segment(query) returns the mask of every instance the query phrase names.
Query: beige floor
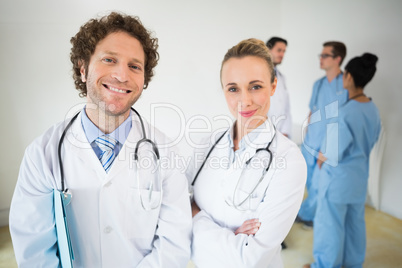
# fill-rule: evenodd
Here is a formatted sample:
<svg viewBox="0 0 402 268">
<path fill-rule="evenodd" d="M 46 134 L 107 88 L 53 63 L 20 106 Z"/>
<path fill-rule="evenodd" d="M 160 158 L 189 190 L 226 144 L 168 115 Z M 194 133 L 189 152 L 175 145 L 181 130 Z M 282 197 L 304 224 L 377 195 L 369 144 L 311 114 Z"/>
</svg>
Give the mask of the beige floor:
<svg viewBox="0 0 402 268">
<path fill-rule="evenodd" d="M 370 207 L 366 207 L 366 215 L 365 213 L 367 232 L 367 242 L 366 259 L 363 268 L 393 268 L 402 267 L 402 221 L 383 213 L 376 211 Z M 313 231 L 303 229 L 301 224 L 295 224 L 292 228 L 288 236 L 285 241 L 289 248 L 282 251 L 285 268 L 289 268 L 302 267 L 302 265 L 313 261 L 312 253 Z"/>
<path fill-rule="evenodd" d="M 366 259 L 364 264 L 364 268 L 393 268 L 402 267 L 402 221 L 380 212 L 376 211 L 368 207 L 366 209 L 367 237 L 367 248 Z M 313 261 L 312 254 L 312 248 L 313 234 L 312 230 L 304 230 L 300 224 L 295 224 L 292 228 L 288 236 L 285 240 L 288 248 L 282 252 L 285 268 L 295 268 L 302 267 L 303 264 Z M 7 225 L 6 227 L 0 227 L 0 268 L 10 268 L 17 267 L 13 252 L 11 241 Z M 187 267 L 194 267 L 191 263 Z"/>
</svg>

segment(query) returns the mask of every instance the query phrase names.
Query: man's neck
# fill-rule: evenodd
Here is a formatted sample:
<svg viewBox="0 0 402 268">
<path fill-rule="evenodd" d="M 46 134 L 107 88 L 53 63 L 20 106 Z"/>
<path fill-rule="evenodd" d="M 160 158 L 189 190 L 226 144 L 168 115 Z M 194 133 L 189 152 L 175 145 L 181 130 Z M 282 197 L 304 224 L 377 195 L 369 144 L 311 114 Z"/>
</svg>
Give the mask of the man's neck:
<svg viewBox="0 0 402 268">
<path fill-rule="evenodd" d="M 112 133 L 115 129 L 116 129 L 126 120 L 130 113 L 129 110 L 126 114 L 117 116 L 108 114 L 108 113 L 103 110 L 102 110 L 97 107 L 98 109 L 90 109 L 86 108 L 85 110 L 88 117 L 95 126 L 97 126 L 103 133 L 108 134 Z"/>
<path fill-rule="evenodd" d="M 338 76 L 341 72 L 340 68 L 338 67 L 334 68 L 333 68 L 326 71 L 326 76 L 329 82 L 330 82 Z"/>
</svg>

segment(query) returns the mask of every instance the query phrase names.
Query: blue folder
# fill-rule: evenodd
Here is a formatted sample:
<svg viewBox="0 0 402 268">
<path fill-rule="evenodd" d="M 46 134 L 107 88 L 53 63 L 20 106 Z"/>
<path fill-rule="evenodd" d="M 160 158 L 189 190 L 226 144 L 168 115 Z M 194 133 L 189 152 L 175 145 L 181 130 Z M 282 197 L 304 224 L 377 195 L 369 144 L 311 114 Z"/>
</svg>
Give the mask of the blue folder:
<svg viewBox="0 0 402 268">
<path fill-rule="evenodd" d="M 54 192 L 54 202 L 55 218 L 57 235 L 57 239 L 59 255 L 60 260 L 62 268 L 73 268 L 73 263 L 74 257 L 69 232 L 65 207 L 71 200 L 71 194 L 62 192 L 55 189 Z"/>
</svg>

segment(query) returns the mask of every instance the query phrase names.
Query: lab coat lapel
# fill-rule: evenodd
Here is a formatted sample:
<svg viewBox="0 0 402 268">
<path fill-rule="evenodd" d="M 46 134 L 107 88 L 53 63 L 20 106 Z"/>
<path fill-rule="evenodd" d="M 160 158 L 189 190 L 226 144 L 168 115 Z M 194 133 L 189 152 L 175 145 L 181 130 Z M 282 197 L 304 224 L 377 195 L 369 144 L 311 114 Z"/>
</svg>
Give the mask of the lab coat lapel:
<svg viewBox="0 0 402 268">
<path fill-rule="evenodd" d="M 89 168 L 93 169 L 100 177 L 105 177 L 105 171 L 102 166 L 100 162 L 88 141 L 82 126 L 81 121 L 81 112 L 71 127 L 71 131 L 68 132 L 65 138 L 64 142 L 66 149 L 70 151 L 78 158 Z"/>
<path fill-rule="evenodd" d="M 267 119 L 264 123 L 263 128 L 258 129 L 259 133 L 257 137 L 252 141 L 252 146 L 246 149 L 250 149 L 251 156 L 255 154 L 256 150 L 262 148 L 266 148 L 268 144 L 272 139 L 276 130 L 275 129 L 269 119 Z M 270 146 L 273 147 L 273 144 Z"/>
<path fill-rule="evenodd" d="M 229 169 L 225 172 L 224 179 L 224 184 L 226 189 L 230 189 L 228 193 L 230 194 L 233 190 L 242 172 L 242 168 L 244 167 L 246 161 L 248 160 L 256 154 L 257 149 L 266 148 L 269 142 L 271 142 L 273 136 L 276 129 L 272 125 L 271 120 L 267 119 L 262 127 L 256 130 L 259 132 L 257 136 L 251 140 L 251 139 L 245 141 L 246 143 L 246 147 L 244 151 L 238 156 L 240 159 L 236 159 L 234 163 L 230 165 Z M 275 145 L 273 141 L 271 148 Z M 224 187 L 223 191 L 226 191 Z M 272 169 L 269 170 L 272 172 Z"/>
<path fill-rule="evenodd" d="M 106 183 L 111 180 L 123 169 L 130 168 L 130 165 L 134 165 L 133 154 L 138 141 L 142 138 L 142 132 L 139 120 L 136 115 L 132 115 L 133 121 L 132 127 L 126 140 L 123 146 L 107 174 L 88 141 L 81 123 L 81 113 L 79 115 L 67 133 L 65 138 L 64 145 L 76 155 L 88 168 L 92 168 L 98 175 L 101 178 L 106 178 L 102 183 Z"/>
</svg>

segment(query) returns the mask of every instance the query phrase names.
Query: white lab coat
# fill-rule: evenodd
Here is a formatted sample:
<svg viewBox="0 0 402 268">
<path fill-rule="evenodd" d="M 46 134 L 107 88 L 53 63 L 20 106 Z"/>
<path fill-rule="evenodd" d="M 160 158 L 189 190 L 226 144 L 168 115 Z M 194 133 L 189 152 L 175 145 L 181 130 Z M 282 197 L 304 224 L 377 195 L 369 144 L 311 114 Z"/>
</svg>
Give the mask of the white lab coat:
<svg viewBox="0 0 402 268">
<path fill-rule="evenodd" d="M 291 138 L 292 132 L 292 119 L 290 109 L 290 102 L 289 95 L 286 84 L 285 78 L 281 72 L 276 68 L 277 85 L 275 93 L 271 98 L 270 104 L 270 108 L 268 114 L 271 120 L 275 125 L 280 132 L 287 135 Z"/>
<path fill-rule="evenodd" d="M 138 117 L 134 114 L 132 128 L 120 152 L 107 174 L 103 168 L 87 140 L 81 124 L 81 115 L 79 115 L 68 132 L 63 143 L 62 154 L 66 185 L 72 192 L 72 200 L 67 209 L 71 237 L 75 258 L 74 267 L 186 267 L 190 256 L 191 228 L 191 212 L 187 190 L 187 182 L 183 174 L 173 168 L 162 168 L 163 188 L 162 204 L 160 208 L 152 211 L 144 211 L 140 203 L 134 169 L 133 152 L 137 141 L 142 138 L 142 134 Z M 10 229 L 16 257 L 19 267 L 56 267 L 60 264 L 56 254 L 57 247 L 52 192 L 54 188 L 61 189 L 60 170 L 57 154 L 57 146 L 67 121 L 53 127 L 31 144 L 26 150 L 12 202 L 10 212 Z M 167 144 L 166 138 L 159 132 L 149 126 L 144 120 L 147 136 L 159 144 Z M 168 161 L 168 150 L 160 147 L 161 160 Z"/>
<path fill-rule="evenodd" d="M 256 191 L 252 196 L 251 203 L 256 205 L 257 209 L 252 212 L 242 212 L 226 204 L 227 196 L 232 196 L 244 163 L 255 154 L 256 148 L 265 148 L 272 138 L 273 130 L 267 132 L 261 132 L 243 152 L 236 156 L 241 161 L 240 165 L 231 163 L 229 155 L 229 134 L 224 137 L 214 149 L 200 173 L 194 185 L 194 199 L 201 210 L 193 219 L 193 230 L 192 259 L 197 267 L 232 267 L 272 267 L 276 268 L 283 267 L 281 256 L 281 243 L 289 232 L 294 221 L 302 201 L 306 177 L 306 164 L 300 151 L 295 144 L 277 131 L 274 139 L 270 148 L 274 156 L 271 167 Z M 258 218 L 262 225 L 254 237 L 243 234 L 234 235 L 234 232 L 244 221 L 253 218 Z M 212 145 L 208 148 L 195 153 L 196 165 L 188 170 L 188 178 L 191 183 L 195 174 Z M 214 141 L 221 135 L 216 135 Z M 230 166 L 225 168 L 226 163 Z"/>
</svg>

